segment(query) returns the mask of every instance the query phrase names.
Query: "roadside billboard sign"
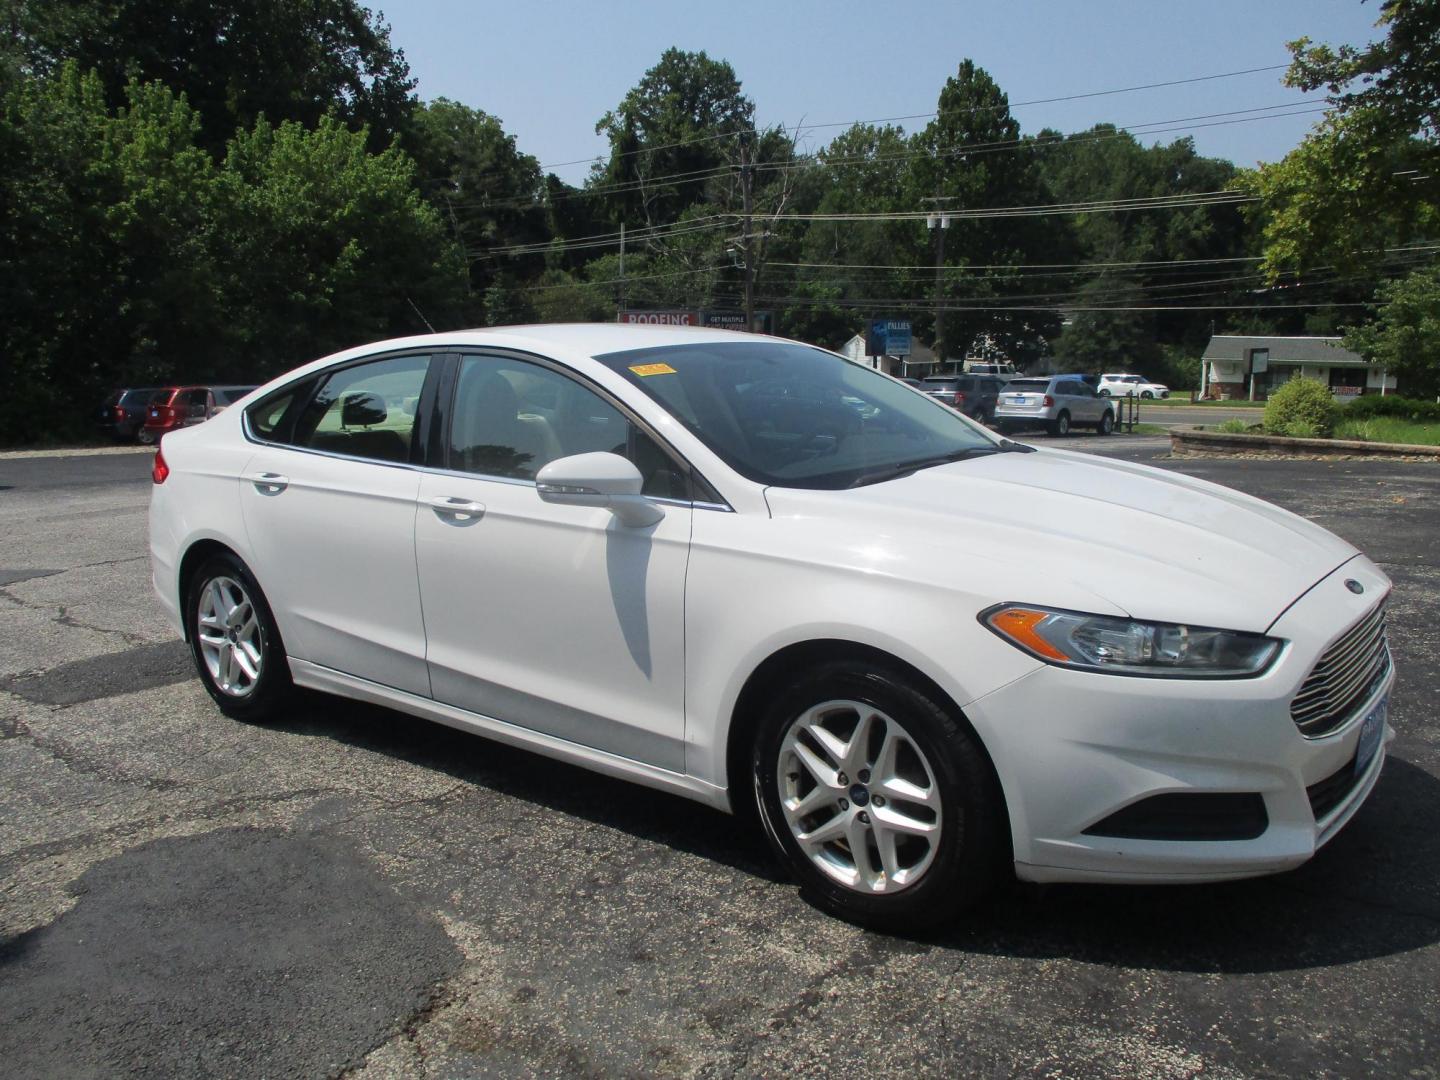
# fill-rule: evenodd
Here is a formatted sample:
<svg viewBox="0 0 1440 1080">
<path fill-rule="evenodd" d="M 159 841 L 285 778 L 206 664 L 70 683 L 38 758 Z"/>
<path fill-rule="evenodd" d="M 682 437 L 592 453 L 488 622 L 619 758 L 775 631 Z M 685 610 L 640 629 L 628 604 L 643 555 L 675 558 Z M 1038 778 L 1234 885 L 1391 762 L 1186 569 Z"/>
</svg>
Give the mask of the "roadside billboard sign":
<svg viewBox="0 0 1440 1080">
<path fill-rule="evenodd" d="M 703 325 L 709 328 L 747 331 L 745 312 L 741 311 L 727 310 L 706 310 L 701 313 Z M 767 334 L 772 332 L 772 312 L 767 310 L 761 311 L 755 311 L 755 332 Z"/>
<path fill-rule="evenodd" d="M 701 313 L 693 310 L 675 310 L 653 311 L 628 310 L 620 312 L 619 321 L 624 323 L 672 326 L 701 326 Z"/>
<path fill-rule="evenodd" d="M 868 324 L 866 334 L 866 354 L 872 356 L 889 355 L 899 357 L 911 355 L 911 324 L 909 320 L 887 319 L 873 319 Z"/>
</svg>

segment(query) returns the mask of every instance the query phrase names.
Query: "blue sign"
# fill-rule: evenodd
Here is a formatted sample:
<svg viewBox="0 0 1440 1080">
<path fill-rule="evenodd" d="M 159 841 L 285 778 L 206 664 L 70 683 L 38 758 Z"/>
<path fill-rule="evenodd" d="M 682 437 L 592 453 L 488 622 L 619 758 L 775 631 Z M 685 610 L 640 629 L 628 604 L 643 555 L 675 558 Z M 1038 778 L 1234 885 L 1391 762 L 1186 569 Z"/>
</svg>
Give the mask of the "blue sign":
<svg viewBox="0 0 1440 1080">
<path fill-rule="evenodd" d="M 911 324 L 909 320 L 887 320 L 886 327 L 887 355 L 903 357 L 911 354 Z"/>
<path fill-rule="evenodd" d="M 866 354 L 872 356 L 908 356 L 911 352 L 911 324 L 909 320 L 874 319 L 868 324 L 866 334 Z"/>
</svg>

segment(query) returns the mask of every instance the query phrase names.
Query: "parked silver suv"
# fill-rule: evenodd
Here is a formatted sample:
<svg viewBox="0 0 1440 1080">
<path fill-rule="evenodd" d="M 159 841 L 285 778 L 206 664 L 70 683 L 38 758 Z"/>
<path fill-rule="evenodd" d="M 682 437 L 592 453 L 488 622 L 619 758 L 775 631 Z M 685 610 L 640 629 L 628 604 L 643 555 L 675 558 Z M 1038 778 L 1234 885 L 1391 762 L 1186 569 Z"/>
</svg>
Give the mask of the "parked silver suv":
<svg viewBox="0 0 1440 1080">
<path fill-rule="evenodd" d="M 1110 399 L 1097 396 L 1095 388 L 1077 375 L 1058 375 L 1049 377 L 1034 377 L 1011 380 L 998 397 L 994 413 L 995 424 L 1003 433 L 1027 426 L 1045 426 L 1052 435 L 1065 436 L 1073 426 L 1091 426 L 1103 435 L 1110 435 L 1114 428 L 1114 410 Z"/>
</svg>

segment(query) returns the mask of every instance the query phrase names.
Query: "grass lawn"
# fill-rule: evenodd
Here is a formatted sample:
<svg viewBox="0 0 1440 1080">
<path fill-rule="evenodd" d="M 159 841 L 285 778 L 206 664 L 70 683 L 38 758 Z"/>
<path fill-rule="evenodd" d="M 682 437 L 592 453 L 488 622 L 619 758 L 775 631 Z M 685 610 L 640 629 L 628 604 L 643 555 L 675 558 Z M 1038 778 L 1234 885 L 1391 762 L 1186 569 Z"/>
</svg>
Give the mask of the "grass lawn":
<svg viewBox="0 0 1440 1080">
<path fill-rule="evenodd" d="M 1427 423 L 1392 417 L 1376 417 L 1359 420 L 1341 420 L 1336 426 L 1334 438 L 1392 443 L 1404 443 L 1433 446 L 1440 445 L 1440 423 Z"/>
<path fill-rule="evenodd" d="M 1176 395 L 1163 399 L 1142 399 L 1142 408 L 1154 407 L 1205 407 L 1234 408 L 1250 408 L 1263 409 L 1265 403 L 1260 401 L 1252 402 L 1245 400 L 1222 401 L 1206 400 L 1195 402 L 1189 401 L 1187 394 Z"/>
</svg>

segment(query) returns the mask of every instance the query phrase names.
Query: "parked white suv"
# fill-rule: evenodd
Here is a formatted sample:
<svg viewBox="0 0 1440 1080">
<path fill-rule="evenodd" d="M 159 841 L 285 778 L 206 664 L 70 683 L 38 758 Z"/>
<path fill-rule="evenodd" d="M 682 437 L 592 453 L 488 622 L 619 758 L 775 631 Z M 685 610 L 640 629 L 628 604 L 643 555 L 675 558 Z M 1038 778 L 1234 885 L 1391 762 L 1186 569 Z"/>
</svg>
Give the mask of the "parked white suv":
<svg viewBox="0 0 1440 1080">
<path fill-rule="evenodd" d="M 1099 396 L 1138 396 L 1142 398 L 1165 398 L 1169 396 L 1169 388 L 1162 384 L 1152 382 L 1139 375 L 1123 373 L 1102 374 L 1097 390 Z"/>
<path fill-rule="evenodd" d="M 1114 428 L 1114 405 L 1106 398 L 1097 396 L 1095 390 L 1078 375 L 1058 375 L 1010 380 L 998 396 L 993 416 L 996 425 L 1003 433 L 1026 427 L 1044 426 L 1054 436 L 1067 436 L 1073 426 L 1093 427 L 1102 435 L 1110 435 Z"/>
</svg>

